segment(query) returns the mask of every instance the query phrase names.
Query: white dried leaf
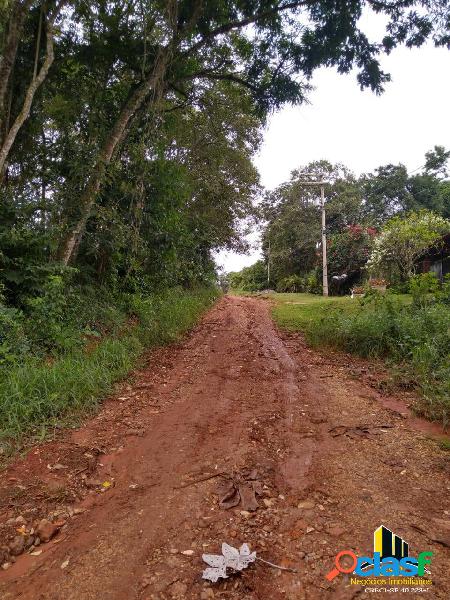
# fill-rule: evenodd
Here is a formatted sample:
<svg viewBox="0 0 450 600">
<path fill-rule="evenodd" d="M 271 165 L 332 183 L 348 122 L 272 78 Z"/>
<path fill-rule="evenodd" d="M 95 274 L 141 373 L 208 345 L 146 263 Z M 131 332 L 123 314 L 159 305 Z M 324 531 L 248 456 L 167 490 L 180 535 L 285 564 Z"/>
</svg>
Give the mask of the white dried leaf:
<svg viewBox="0 0 450 600">
<path fill-rule="evenodd" d="M 221 567 L 226 566 L 225 564 L 225 560 L 224 556 L 220 555 L 204 554 L 202 556 L 203 561 L 205 562 L 212 567 L 220 568 Z"/>
<path fill-rule="evenodd" d="M 202 578 L 210 581 L 214 583 L 218 581 L 219 578 L 227 578 L 226 569 L 225 565 L 221 568 L 213 568 L 209 567 L 204 570 L 202 576 Z"/>
<path fill-rule="evenodd" d="M 202 558 L 210 567 L 204 570 L 202 575 L 203 579 L 207 579 L 215 583 L 220 578 L 227 578 L 227 568 L 231 568 L 235 571 L 240 571 L 248 567 L 248 565 L 256 560 L 256 552 L 251 553 L 248 544 L 244 543 L 239 550 L 226 543 L 222 543 L 222 555 L 203 554 Z"/>
<path fill-rule="evenodd" d="M 226 566 L 235 570 L 239 570 L 239 560 L 240 556 L 239 551 L 235 548 L 231 546 L 226 543 L 222 543 L 222 553 L 225 559 Z"/>
<path fill-rule="evenodd" d="M 240 570 L 243 568 L 247 568 L 249 564 L 250 564 L 256 560 L 256 552 L 251 553 L 248 544 L 244 543 L 239 550 L 240 557 L 239 555 Z"/>
</svg>

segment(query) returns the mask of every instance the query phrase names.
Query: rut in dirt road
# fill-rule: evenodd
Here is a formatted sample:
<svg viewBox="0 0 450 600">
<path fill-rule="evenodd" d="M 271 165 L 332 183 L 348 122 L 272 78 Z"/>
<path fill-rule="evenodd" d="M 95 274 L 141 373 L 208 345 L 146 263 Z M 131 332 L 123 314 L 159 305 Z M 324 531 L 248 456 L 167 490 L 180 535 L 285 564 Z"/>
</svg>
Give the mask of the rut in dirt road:
<svg viewBox="0 0 450 600">
<path fill-rule="evenodd" d="M 383 524 L 408 541 L 413 552 L 433 550 L 432 576 L 434 583 L 426 598 L 450 597 L 448 541 L 448 461 L 434 443 L 410 427 L 407 420 L 380 405 L 377 391 L 351 378 L 342 359 L 313 352 L 297 337 L 280 335 L 271 321 L 269 302 L 253 298 L 224 297 L 212 308 L 183 344 L 153 354 L 133 386 L 124 385 L 118 396 L 107 401 L 99 415 L 66 439 L 36 449 L 19 465 L 10 467 L 9 474 L 15 474 L 32 460 L 35 476 L 46 473 L 46 452 L 85 452 L 87 448 L 101 448 L 102 454 L 92 474 L 72 472 L 72 480 L 80 483 L 79 506 L 87 510 L 70 518 L 55 541 L 41 545 L 42 555 L 22 555 L 12 567 L 0 575 L 0 598 L 7 600 L 126 600 L 223 598 L 257 600 L 347 599 L 372 597 L 342 575 L 330 583 L 325 578 L 338 551 L 349 548 L 359 555 L 372 554 L 373 531 Z M 218 553 L 223 540 L 236 547 L 246 541 L 258 555 L 272 562 L 297 569 L 298 573 L 285 572 L 257 563 L 238 575 L 211 585 L 201 580 L 202 552 Z M 227 509 L 219 507 L 221 488 L 232 477 L 248 490 L 255 480 L 257 511 L 246 510 L 247 501 Z M 105 493 L 89 483 L 93 479 L 115 483 Z M 38 505 L 38 514 L 50 509 L 49 503 Z"/>
</svg>

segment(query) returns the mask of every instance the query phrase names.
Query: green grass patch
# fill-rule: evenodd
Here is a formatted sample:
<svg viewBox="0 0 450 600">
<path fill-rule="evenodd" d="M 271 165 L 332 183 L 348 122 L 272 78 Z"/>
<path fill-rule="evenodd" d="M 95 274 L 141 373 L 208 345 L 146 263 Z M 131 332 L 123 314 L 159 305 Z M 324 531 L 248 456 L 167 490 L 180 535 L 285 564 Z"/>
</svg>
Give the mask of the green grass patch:
<svg viewBox="0 0 450 600">
<path fill-rule="evenodd" d="M 0 372 L 0 446 L 6 451 L 12 440 L 17 440 L 26 435 L 45 437 L 52 428 L 60 426 L 96 407 L 100 399 L 111 390 L 113 384 L 127 375 L 136 364 L 144 349 L 174 341 L 192 327 L 204 310 L 211 306 L 218 294 L 217 290 L 208 288 L 191 291 L 176 289 L 148 297 L 132 296 L 129 300 L 129 325 L 123 324 L 113 337 L 103 337 L 91 351 L 78 347 L 50 362 L 31 356 L 20 364 L 4 367 Z"/>
<path fill-rule="evenodd" d="M 303 331 L 310 345 L 331 347 L 366 357 L 377 357 L 386 359 L 401 375 L 416 385 L 420 392 L 420 399 L 415 406 L 416 412 L 446 425 L 450 418 L 450 308 L 448 304 L 436 302 L 420 305 L 413 304 L 409 296 L 387 295 L 360 300 L 348 298 L 324 298 L 303 294 L 279 294 L 271 296 L 277 301 L 272 314 L 281 328 Z"/>
</svg>

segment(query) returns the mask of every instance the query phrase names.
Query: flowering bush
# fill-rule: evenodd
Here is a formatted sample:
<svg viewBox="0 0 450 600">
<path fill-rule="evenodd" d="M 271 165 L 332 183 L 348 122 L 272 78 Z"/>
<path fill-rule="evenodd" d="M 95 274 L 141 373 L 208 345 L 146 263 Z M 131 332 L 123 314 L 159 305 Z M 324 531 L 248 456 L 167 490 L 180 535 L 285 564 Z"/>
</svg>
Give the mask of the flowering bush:
<svg viewBox="0 0 450 600">
<path fill-rule="evenodd" d="M 373 247 L 368 264 L 369 271 L 375 274 L 382 274 L 390 280 L 400 279 L 400 281 L 406 281 L 414 274 L 415 266 L 418 260 L 429 248 L 438 247 L 443 235 L 450 232 L 450 221 L 430 211 L 423 210 L 418 212 L 412 212 L 407 217 L 395 216 L 386 223 L 379 236 L 375 238 Z"/>
</svg>

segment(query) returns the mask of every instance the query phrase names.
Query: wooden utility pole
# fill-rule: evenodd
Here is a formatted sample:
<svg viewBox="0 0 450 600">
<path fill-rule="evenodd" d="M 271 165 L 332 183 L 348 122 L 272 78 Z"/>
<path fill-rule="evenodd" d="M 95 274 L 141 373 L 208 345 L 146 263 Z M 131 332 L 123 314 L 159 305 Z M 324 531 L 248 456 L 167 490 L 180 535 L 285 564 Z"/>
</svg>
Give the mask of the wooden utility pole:
<svg viewBox="0 0 450 600">
<path fill-rule="evenodd" d="M 321 190 L 321 212 L 322 234 L 322 251 L 323 273 L 323 296 L 328 296 L 328 283 L 327 260 L 327 249 L 326 226 L 325 197 L 324 196 L 324 185 L 322 181 Z"/>
<path fill-rule="evenodd" d="M 321 237 L 322 253 L 323 275 L 323 296 L 328 297 L 328 284 L 327 261 L 327 249 L 326 226 L 326 217 L 324 187 L 329 183 L 326 181 L 300 181 L 300 185 L 320 186 L 321 200 Z"/>
</svg>

